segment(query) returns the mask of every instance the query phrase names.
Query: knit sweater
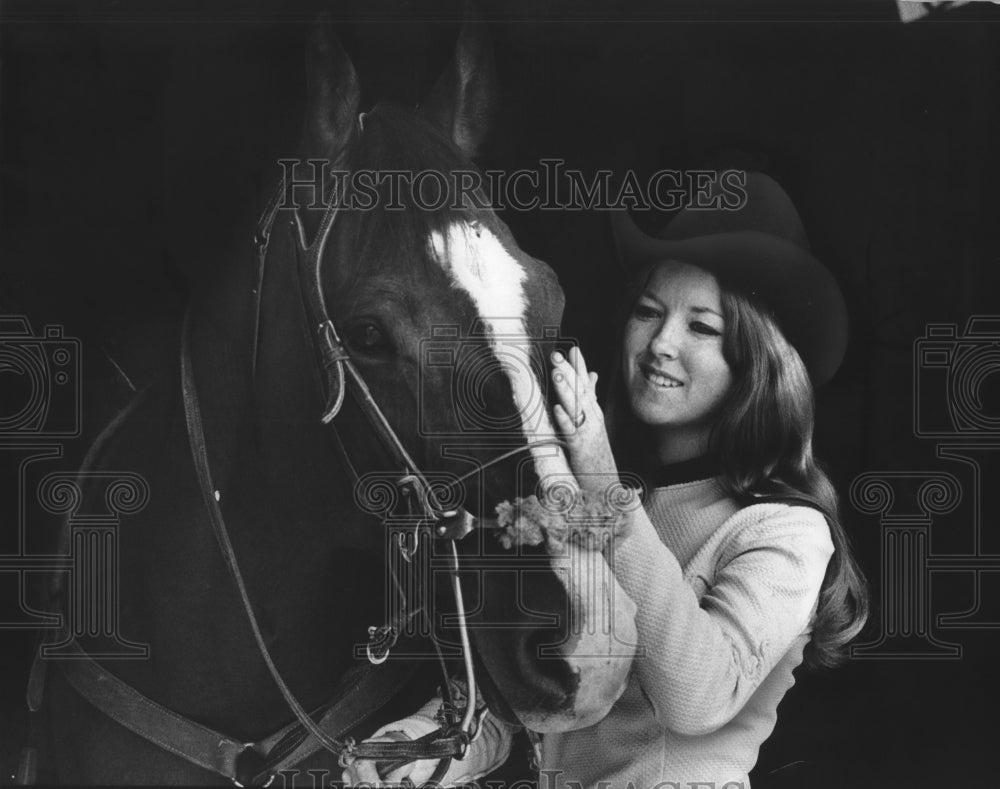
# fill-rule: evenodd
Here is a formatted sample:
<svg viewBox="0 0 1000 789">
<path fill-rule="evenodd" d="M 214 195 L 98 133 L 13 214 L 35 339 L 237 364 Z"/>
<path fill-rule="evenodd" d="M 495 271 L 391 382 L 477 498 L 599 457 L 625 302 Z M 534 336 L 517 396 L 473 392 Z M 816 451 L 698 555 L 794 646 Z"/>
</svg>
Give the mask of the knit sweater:
<svg viewBox="0 0 1000 789">
<path fill-rule="evenodd" d="M 602 721 L 588 728 L 543 736 L 540 789 L 568 786 L 596 789 L 602 782 L 609 789 L 692 789 L 746 789 L 761 745 L 774 728 L 778 703 L 794 682 L 792 671 L 801 662 L 833 544 L 825 518 L 813 508 L 768 502 L 740 508 L 715 478 L 653 489 L 644 508 L 636 508 L 608 559 L 621 586 L 637 605 L 638 650 L 625 692 Z"/>
</svg>

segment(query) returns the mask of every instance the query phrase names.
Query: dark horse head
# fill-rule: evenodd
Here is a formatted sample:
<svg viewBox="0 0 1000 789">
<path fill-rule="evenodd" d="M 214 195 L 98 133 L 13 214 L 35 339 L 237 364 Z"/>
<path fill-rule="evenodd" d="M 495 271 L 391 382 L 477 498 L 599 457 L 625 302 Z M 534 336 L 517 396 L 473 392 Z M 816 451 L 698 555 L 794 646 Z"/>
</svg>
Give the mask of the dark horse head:
<svg viewBox="0 0 1000 789">
<path fill-rule="evenodd" d="M 492 98 L 492 65 L 487 40 L 469 23 L 460 39 L 456 61 L 418 113 L 387 104 L 359 113 L 359 85 L 349 58 L 324 26 L 319 26 L 308 53 L 309 101 L 298 167 L 286 166 L 281 205 L 300 203 L 297 213 L 279 211 L 275 230 L 292 248 L 323 244 L 317 260 L 322 301 L 355 365 L 405 447 L 421 467 L 462 475 L 460 503 L 478 514 L 489 513 L 498 501 L 511 497 L 517 466 L 527 471 L 527 484 L 566 469 L 561 450 L 551 441 L 542 450 L 539 440 L 554 437 L 544 397 L 545 367 L 542 342 L 559 329 L 564 297 L 552 269 L 522 251 L 491 207 L 471 158 L 487 130 Z M 314 365 L 308 357 L 291 355 L 287 340 L 297 331 L 315 332 L 314 326 L 304 326 L 294 266 L 285 261 L 266 265 L 261 299 L 268 311 L 259 326 L 261 375 L 254 385 L 265 414 L 286 413 L 314 435 L 317 431 L 301 415 L 316 413 L 316 386 L 303 386 L 290 396 L 288 382 L 304 380 L 301 365 Z M 337 426 L 360 470 L 386 468 L 386 459 L 350 400 Z M 291 180 L 305 171 L 315 178 L 322 169 L 322 200 L 312 180 L 305 191 Z M 495 464 L 503 448 L 532 445 L 522 456 Z"/>
<path fill-rule="evenodd" d="M 314 346 L 318 328 L 297 263 L 309 247 L 319 251 L 317 291 L 345 352 L 406 453 L 423 472 L 449 481 L 438 492 L 475 515 L 490 517 L 496 504 L 570 477 L 544 402 L 545 346 L 563 313 L 563 295 L 550 267 L 522 251 L 479 191 L 458 188 L 476 174 L 470 158 L 486 133 L 493 94 L 492 63 L 484 30 L 465 24 L 454 63 L 418 113 L 384 104 L 360 114 L 360 87 L 352 65 L 326 24 L 318 25 L 307 48 L 308 104 L 299 158 L 326 173 L 328 190 L 279 189 L 259 264 L 222 268 L 216 283 L 195 296 L 187 317 L 185 390 L 198 393 L 213 491 L 200 490 L 176 372 L 124 414 L 91 457 L 91 469 L 125 469 L 143 475 L 150 487 L 149 506 L 124 520 L 120 533 L 120 610 L 114 639 L 149 644 L 149 660 L 115 663 L 112 672 L 166 708 L 246 743 L 261 740 L 292 717 L 253 638 L 206 514 L 206 498 L 214 498 L 224 514 L 263 640 L 292 691 L 307 709 L 323 704 L 357 661 L 353 647 L 386 616 L 388 540 L 380 518 L 359 494 L 357 479 L 398 479 L 401 470 L 351 390 L 334 420 L 336 439 L 320 421 L 332 392 Z M 598 552 L 585 575 L 539 551 L 526 573 L 527 553 L 506 557 L 511 571 L 468 578 L 473 638 L 493 702 L 537 731 L 587 726 L 605 713 L 623 690 L 634 636 L 630 606 Z M 209 775 L 89 708 L 65 683 L 56 683 L 52 699 L 61 770 L 70 780 L 109 782 L 204 782 Z M 461 540 L 465 554 L 502 553 L 491 536 L 476 532 Z M 415 683 L 399 709 L 425 701 L 435 685 Z M 108 638 L 84 639 L 85 652 L 108 655 Z M 359 734 L 393 713 L 387 708 L 348 730 Z M 619 612 L 615 633 L 608 630 L 606 611 Z"/>
</svg>

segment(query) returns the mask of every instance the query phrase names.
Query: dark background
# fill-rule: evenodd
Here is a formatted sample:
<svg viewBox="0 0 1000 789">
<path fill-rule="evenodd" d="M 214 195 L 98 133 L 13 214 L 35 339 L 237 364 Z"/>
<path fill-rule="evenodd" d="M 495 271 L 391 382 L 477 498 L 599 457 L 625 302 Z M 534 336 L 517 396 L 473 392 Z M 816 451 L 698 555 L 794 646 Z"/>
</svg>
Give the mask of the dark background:
<svg viewBox="0 0 1000 789">
<path fill-rule="evenodd" d="M 950 365 L 915 378 L 915 345 L 930 323 L 955 324 L 958 350 L 995 347 L 995 335 L 962 340 L 970 316 L 1000 314 L 1000 157 L 1000 25 L 991 9 L 962 7 L 904 26 L 893 3 L 734 3 L 625 3 L 480 3 L 491 26 L 501 91 L 501 115 L 480 163 L 487 168 L 538 168 L 541 157 L 561 157 L 569 168 L 693 168 L 737 151 L 752 157 L 783 184 L 800 210 L 815 252 L 842 284 L 852 317 L 852 337 L 844 367 L 820 395 L 816 446 L 843 494 L 843 517 L 870 579 L 876 608 L 865 641 L 878 642 L 894 577 L 884 567 L 880 515 L 859 511 L 847 493 L 861 473 L 897 472 L 895 514 L 920 512 L 915 495 L 923 473 L 952 473 L 962 486 L 958 507 L 930 521 L 929 555 L 970 554 L 974 518 L 983 522 L 982 552 L 1000 553 L 992 480 L 996 463 L 981 463 L 983 488 L 977 497 L 972 467 L 936 455 L 943 438 L 916 435 L 914 391 L 931 416 L 947 423 Z M 139 383 L 152 372 L 161 322 L 218 252 L 250 234 L 245 220 L 255 212 L 279 156 L 294 152 L 303 105 L 302 45 L 319 3 L 191 3 L 6 3 L 0 6 L 0 254 L 0 313 L 27 315 L 35 331 L 54 323 L 82 342 L 87 432 L 124 390 L 109 356 Z M 997 786 L 995 701 L 1000 698 L 997 578 L 967 568 L 932 573 L 926 607 L 910 615 L 930 629 L 874 649 L 833 673 L 802 676 L 781 706 L 779 723 L 755 773 L 760 785 L 818 786 L 784 765 L 808 761 L 834 786 Z M 456 3 L 353 2 L 330 8 L 363 82 L 366 106 L 381 98 L 417 104 L 449 59 L 462 9 Z M 588 212 L 505 213 L 521 246 L 557 269 L 568 299 L 564 330 L 577 338 L 596 367 L 609 355 L 612 297 L 621 279 L 604 216 Z M 4 663 L 0 693 L 3 781 L 19 742 L 31 632 L 0 630 Z M 982 367 L 979 427 L 956 427 L 954 441 L 999 443 L 1000 363 Z M 4 613 L 17 611 L 17 576 L 10 572 L 0 585 Z M 937 616 L 974 609 L 979 611 L 949 629 Z M 63 442 L 67 467 L 84 449 L 83 439 Z M 960 646 L 960 654 L 944 660 L 936 641 Z M 650 230 L 665 222 L 664 216 L 636 216 Z M 17 469 L 6 455 L 0 469 L 8 481 Z M 16 507 L 3 504 L 4 521 L 13 529 Z"/>
</svg>

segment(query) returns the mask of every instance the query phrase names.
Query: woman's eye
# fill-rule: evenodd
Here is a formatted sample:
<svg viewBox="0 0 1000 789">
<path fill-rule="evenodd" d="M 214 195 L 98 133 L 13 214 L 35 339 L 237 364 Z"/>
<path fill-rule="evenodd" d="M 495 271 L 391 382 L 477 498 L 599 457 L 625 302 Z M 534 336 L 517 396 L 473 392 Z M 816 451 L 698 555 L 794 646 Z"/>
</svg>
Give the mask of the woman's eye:
<svg viewBox="0 0 1000 789">
<path fill-rule="evenodd" d="M 383 333 L 379 327 L 373 322 L 363 322 L 352 327 L 348 333 L 348 339 L 351 345 L 361 350 L 370 351 L 383 349 L 386 345 L 386 341 Z"/>
<path fill-rule="evenodd" d="M 720 336 L 722 332 L 704 322 L 695 322 L 690 325 L 693 331 L 699 334 L 710 336 Z"/>
<path fill-rule="evenodd" d="M 653 307 L 645 305 L 639 304 L 634 308 L 633 313 L 634 317 L 645 320 L 658 318 L 659 314 L 658 310 Z"/>
</svg>

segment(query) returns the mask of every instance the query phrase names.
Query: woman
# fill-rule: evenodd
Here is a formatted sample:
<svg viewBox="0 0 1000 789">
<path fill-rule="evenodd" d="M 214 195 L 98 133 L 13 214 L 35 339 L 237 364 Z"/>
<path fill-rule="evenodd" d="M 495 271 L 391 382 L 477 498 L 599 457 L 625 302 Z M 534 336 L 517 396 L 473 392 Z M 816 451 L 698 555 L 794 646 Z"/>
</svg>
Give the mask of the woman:
<svg viewBox="0 0 1000 789">
<path fill-rule="evenodd" d="M 623 470 L 641 473 L 649 488 L 643 507 L 631 510 L 607 557 L 619 583 L 635 603 L 639 648 L 626 691 L 603 720 L 585 729 L 544 735 L 541 750 L 542 787 L 565 785 L 627 787 L 707 786 L 745 789 L 760 746 L 775 727 L 777 704 L 794 682 L 792 671 L 803 661 L 816 666 L 833 666 L 865 623 L 867 596 L 837 516 L 836 492 L 812 456 L 813 384 L 822 384 L 837 370 L 846 344 L 846 316 L 840 292 L 828 271 L 807 250 L 801 222 L 785 192 L 771 179 L 759 173 L 737 173 L 747 199 L 736 211 L 717 200 L 715 209 L 683 209 L 657 239 L 644 235 L 622 214 L 615 218 L 621 259 L 639 266 L 623 323 L 620 360 L 609 399 L 607 425 L 593 393 L 596 380 L 578 351 L 552 357 L 556 420 L 567 441 L 570 464 L 584 490 L 597 494 Z"/>
</svg>

